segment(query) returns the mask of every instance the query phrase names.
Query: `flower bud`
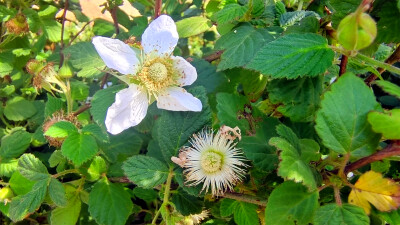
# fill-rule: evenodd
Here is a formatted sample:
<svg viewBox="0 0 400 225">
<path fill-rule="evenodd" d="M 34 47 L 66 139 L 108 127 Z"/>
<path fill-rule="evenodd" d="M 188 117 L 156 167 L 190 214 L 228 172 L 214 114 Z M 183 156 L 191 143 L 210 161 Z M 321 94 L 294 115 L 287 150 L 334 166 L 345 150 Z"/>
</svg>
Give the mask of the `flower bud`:
<svg viewBox="0 0 400 225">
<path fill-rule="evenodd" d="M 18 13 L 15 17 L 10 20 L 6 22 L 5 26 L 7 27 L 8 32 L 13 33 L 18 35 L 20 34 L 27 33 L 29 30 L 29 26 L 27 22 L 26 17 L 24 14 L 20 13 Z"/>
<path fill-rule="evenodd" d="M 364 48 L 370 45 L 374 40 L 377 34 L 377 29 L 375 21 L 366 13 L 356 13 L 358 12 L 347 15 L 341 22 L 338 27 L 337 32 L 337 37 L 340 44 L 345 48 L 349 50 L 359 50 Z"/>
<path fill-rule="evenodd" d="M 0 189 L 0 201 L 3 202 L 6 200 L 8 200 L 12 198 L 13 196 L 14 198 L 14 194 L 12 190 L 10 189 L 12 188 L 7 187 L 3 187 L 5 188 Z"/>
<path fill-rule="evenodd" d="M 61 78 L 65 79 L 73 77 L 73 71 L 70 66 L 68 62 L 66 62 L 68 61 L 64 62 L 63 67 L 62 65 L 58 72 L 58 76 Z"/>
</svg>

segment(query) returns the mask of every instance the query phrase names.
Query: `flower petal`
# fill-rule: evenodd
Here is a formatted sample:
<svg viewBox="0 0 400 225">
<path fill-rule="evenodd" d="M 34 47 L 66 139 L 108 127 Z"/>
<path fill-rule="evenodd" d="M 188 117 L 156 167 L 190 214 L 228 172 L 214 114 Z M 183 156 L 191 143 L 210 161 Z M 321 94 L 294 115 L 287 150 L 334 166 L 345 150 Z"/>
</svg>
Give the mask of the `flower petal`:
<svg viewBox="0 0 400 225">
<path fill-rule="evenodd" d="M 176 26 L 172 18 L 166 15 L 161 15 L 156 19 L 152 22 L 149 25 L 144 32 L 142 36 L 142 43 L 143 49 L 145 54 L 153 53 L 159 56 L 171 55 L 174 49 L 177 44 L 179 37 Z"/>
<path fill-rule="evenodd" d="M 184 89 L 179 87 L 171 87 L 169 88 L 168 88 L 162 93 L 158 96 L 157 103 L 157 107 L 161 109 L 164 109 L 174 111 L 194 111 L 198 112 L 202 110 L 202 104 L 200 100 L 189 93 Z"/>
<path fill-rule="evenodd" d="M 130 127 L 135 126 L 141 122 L 146 115 L 148 106 L 148 101 L 147 97 L 146 92 L 142 91 L 140 87 L 132 83 L 129 87 L 120 91 L 116 93 L 115 101 L 108 109 L 106 118 L 105 122 L 108 132 L 115 135 Z"/>
<path fill-rule="evenodd" d="M 98 36 L 97 36 L 92 39 L 92 43 L 94 44 L 96 50 L 106 65 L 108 67 L 116 70 L 123 74 L 135 74 L 139 66 L 139 60 L 134 51 L 130 47 L 130 46 L 126 44 L 119 40 Z"/>
<path fill-rule="evenodd" d="M 197 72 L 195 68 L 188 62 L 183 58 L 178 56 L 172 56 L 171 58 L 173 61 L 173 66 L 177 73 L 178 71 L 179 75 L 179 79 L 178 80 L 179 84 L 183 86 L 190 85 L 197 79 Z"/>
</svg>

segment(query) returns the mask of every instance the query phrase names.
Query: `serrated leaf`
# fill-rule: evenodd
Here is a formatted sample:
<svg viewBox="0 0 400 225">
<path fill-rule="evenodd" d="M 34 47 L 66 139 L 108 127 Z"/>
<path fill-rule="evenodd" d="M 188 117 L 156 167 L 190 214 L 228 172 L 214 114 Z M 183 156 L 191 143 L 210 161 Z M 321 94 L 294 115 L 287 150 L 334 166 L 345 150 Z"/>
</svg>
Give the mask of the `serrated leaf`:
<svg viewBox="0 0 400 225">
<path fill-rule="evenodd" d="M 88 134 L 94 136 L 98 141 L 103 142 L 109 142 L 109 137 L 107 133 L 100 127 L 96 124 L 88 124 L 82 128 L 82 132 L 86 134 Z"/>
<path fill-rule="evenodd" d="M 245 131 L 250 129 L 249 124 L 247 120 L 243 118 L 238 119 L 238 115 L 243 115 L 244 110 L 245 112 L 246 105 L 250 105 L 250 103 L 246 97 L 232 94 L 224 93 L 217 93 L 217 116 L 219 120 L 221 125 L 226 125 L 232 127 L 238 126 L 243 134 Z"/>
<path fill-rule="evenodd" d="M 329 4 L 333 7 L 332 24 L 334 28 L 338 28 L 337 27 L 342 19 L 349 14 L 355 11 L 360 4 L 362 0 L 330 0 Z"/>
<path fill-rule="evenodd" d="M 334 203 L 328 204 L 317 209 L 314 220 L 314 225 L 335 225 L 339 224 L 344 225 L 369 225 L 370 223 L 369 217 L 367 216 L 362 208 L 346 203 L 340 206 Z"/>
<path fill-rule="evenodd" d="M 7 118 L 8 119 L 14 121 L 20 121 L 25 120 L 32 116 L 36 113 L 36 109 L 33 103 L 21 97 L 17 96 L 7 102 L 5 107 L 4 108 L 4 114 Z"/>
<path fill-rule="evenodd" d="M 97 91 L 93 96 L 91 103 L 90 113 L 92 114 L 93 118 L 94 121 L 103 128 L 105 129 L 105 124 L 104 124 L 108 108 L 115 102 L 115 94 L 125 86 L 121 85 L 117 85 L 108 88 Z"/>
<path fill-rule="evenodd" d="M 85 101 L 89 94 L 89 86 L 86 84 L 84 82 L 75 80 L 75 81 L 70 82 L 71 90 L 71 95 L 72 99 L 76 100 Z"/>
<path fill-rule="evenodd" d="M 400 9 L 396 6 L 396 2 L 394 1 L 389 1 L 385 2 L 378 14 L 380 18 L 379 19 L 377 24 L 378 32 L 377 39 L 379 42 L 390 43 L 396 43 L 400 42 Z"/>
<path fill-rule="evenodd" d="M 362 207 L 367 214 L 369 215 L 371 211 L 371 207 L 370 204 L 374 205 L 378 210 L 383 211 L 390 211 L 398 208 L 400 205 L 399 196 L 400 198 L 400 185 L 391 180 L 387 178 L 383 178 L 382 174 L 373 171 L 369 171 L 360 176 L 360 177 L 355 184 L 350 193 L 348 199 L 348 203 L 356 205 Z"/>
<path fill-rule="evenodd" d="M 11 177 L 14 172 L 17 171 L 18 160 L 16 159 L 5 159 L 7 160 L 2 159 L 0 165 L 0 177 Z"/>
<path fill-rule="evenodd" d="M 400 139 L 400 109 L 394 109 L 384 113 L 376 112 L 372 112 L 368 113 L 368 121 L 371 125 L 374 132 L 382 134 L 384 138 L 389 139 L 396 139 L 396 140 Z"/>
<path fill-rule="evenodd" d="M 70 122 L 66 121 L 59 121 L 50 126 L 46 132 L 45 131 L 44 135 L 55 138 L 64 138 L 71 134 L 79 132 L 75 125 Z"/>
<path fill-rule="evenodd" d="M 191 64 L 195 67 L 198 75 L 198 77 L 195 82 L 191 85 L 191 87 L 202 86 L 205 88 L 208 94 L 216 91 L 219 86 L 223 84 L 228 82 L 228 80 L 225 74 L 221 72 L 217 72 L 216 70 L 217 70 L 216 66 L 204 60 L 197 60 L 195 59 Z"/>
<path fill-rule="evenodd" d="M 147 156 L 141 155 L 137 155 L 129 158 L 125 161 L 122 167 L 128 179 L 135 183 L 137 185 L 141 187 L 148 188 L 152 188 L 156 186 L 165 182 L 167 178 L 169 172 L 168 168 L 165 164 L 158 160 L 154 158 Z"/>
<path fill-rule="evenodd" d="M 289 181 L 287 181 L 275 188 L 268 199 L 268 201 L 265 212 L 265 224 L 268 225 L 295 225 L 293 224 L 303 225 L 311 223 L 315 212 L 319 205 L 318 202 L 318 191 L 308 192 L 306 187 L 300 184 Z"/>
<path fill-rule="evenodd" d="M 136 155 L 138 154 L 140 150 L 143 143 L 143 141 L 141 137 L 136 133 L 131 130 L 128 130 L 118 135 L 111 135 L 109 139 L 110 139 L 109 143 L 107 143 L 101 146 L 101 148 L 103 151 L 108 161 L 115 162 L 121 155 L 129 157 L 129 156 Z"/>
<path fill-rule="evenodd" d="M 268 94 L 271 103 L 276 104 L 283 103 L 276 109 L 280 112 L 285 116 L 289 117 L 293 121 L 313 121 L 315 118 L 314 113 L 319 107 L 320 101 L 320 97 L 323 91 L 323 82 L 324 80 L 322 76 L 318 76 L 314 78 L 305 77 L 293 80 L 281 79 L 275 79 L 269 82 L 267 88 L 269 95 Z"/>
<path fill-rule="evenodd" d="M 228 216 L 232 214 L 234 215 L 234 221 L 239 225 L 253 225 L 260 224 L 257 213 L 257 205 L 252 204 L 244 202 L 232 200 L 233 199 L 224 199 L 220 207 L 220 211 L 222 216 Z"/>
<path fill-rule="evenodd" d="M 178 151 L 188 140 L 192 135 L 201 129 L 205 126 L 210 123 L 211 117 L 211 112 L 206 94 L 205 89 L 201 87 L 196 87 L 191 89 L 191 93 L 201 101 L 203 107 L 201 112 L 175 112 L 163 110 L 161 116 L 157 121 L 158 126 L 156 127 L 157 137 L 161 151 L 166 161 L 172 163 L 170 158 L 177 155 Z"/>
<path fill-rule="evenodd" d="M 28 213 L 31 213 L 35 211 L 41 204 L 46 196 L 48 179 L 42 179 L 35 183 L 31 191 L 24 195 L 22 195 L 12 199 L 12 201 L 10 204 L 10 208 L 9 213 L 10 217 L 14 222 L 22 220 Z"/>
<path fill-rule="evenodd" d="M 265 29 L 256 29 L 251 26 L 244 25 L 246 26 L 241 26 L 226 34 L 216 41 L 215 49 L 223 49 L 225 50 L 221 57 L 221 61 L 218 65 L 218 70 L 223 70 L 236 67 L 240 67 L 245 65 L 251 61 L 251 60 L 256 54 L 260 49 L 263 46 L 267 43 L 273 41 L 274 37 Z"/>
<path fill-rule="evenodd" d="M 244 16 L 248 9 L 248 7 L 246 6 L 242 6 L 238 4 L 228 4 L 221 10 L 214 14 L 215 19 L 219 25 L 220 25 L 237 20 L 239 20 Z"/>
<path fill-rule="evenodd" d="M 306 33 L 304 34 L 289 34 L 279 38 L 274 41 L 268 43 L 258 51 L 254 58 L 249 63 L 245 68 L 253 69 L 258 71 L 265 75 L 269 75 L 274 78 L 285 78 L 292 79 L 304 76 L 315 76 L 323 73 L 332 65 L 334 53 L 329 47 L 326 39 L 319 35 L 315 34 Z"/>
<path fill-rule="evenodd" d="M 399 86 L 388 81 L 383 80 L 379 80 L 374 82 L 383 89 L 383 91 L 400 99 L 400 88 Z"/>
<path fill-rule="evenodd" d="M 177 22 L 176 23 L 178 33 L 180 38 L 184 38 L 192 36 L 197 35 L 206 31 L 210 28 L 212 27 L 212 22 L 208 19 L 204 17 L 198 16 L 194 17 L 191 17 L 183 19 Z"/>
<path fill-rule="evenodd" d="M 375 151 L 380 139 L 380 135 L 373 132 L 370 125 L 367 120 L 367 115 L 370 110 L 379 110 L 380 106 L 376 101 L 374 95 L 361 79 L 350 73 L 346 73 L 337 80 L 332 86 L 330 91 L 325 93 L 324 98 L 321 103 L 321 109 L 318 111 L 316 121 L 316 131 L 321 138 L 324 145 L 328 148 L 338 153 L 343 154 L 350 153 L 354 157 L 361 157 L 369 155 Z"/>
<path fill-rule="evenodd" d="M 280 124 L 278 120 L 274 118 L 267 118 L 262 122 L 257 125 L 259 126 L 256 130 L 256 134 L 253 136 L 246 136 L 242 137 L 242 140 L 238 143 L 238 147 L 242 149 L 245 154 L 246 158 L 250 159 L 253 163 L 256 168 L 260 170 L 267 172 L 276 169 L 279 162 L 277 153 L 276 149 L 272 146 L 268 144 L 268 140 L 273 137 L 277 136 L 276 129 L 276 125 Z"/>
<path fill-rule="evenodd" d="M 172 199 L 171 200 L 172 202 L 175 206 L 178 212 L 182 214 L 184 216 L 188 216 L 191 214 L 200 214 L 204 206 L 203 201 L 202 201 L 195 197 L 191 195 L 186 194 L 182 189 L 178 189 L 176 193 L 172 195 Z"/>
<path fill-rule="evenodd" d="M 128 218 L 131 213 L 133 206 L 129 193 L 119 184 L 109 182 L 106 178 L 104 178 L 96 183 L 91 191 L 89 195 L 89 211 L 91 216 L 95 219 L 97 223 L 101 224 L 110 225 L 124 225 Z"/>
<path fill-rule="evenodd" d="M 62 154 L 61 150 L 55 150 L 51 155 L 48 161 L 51 168 L 55 167 L 64 160 L 65 160 L 65 158 Z"/>
<path fill-rule="evenodd" d="M 320 16 L 316 13 L 312 11 L 305 11 L 301 10 L 303 11 L 299 11 L 287 12 L 285 13 L 280 16 L 279 21 L 280 25 L 284 27 L 285 26 L 291 26 L 298 22 L 304 18 L 309 17 L 313 17 L 319 19 L 320 19 Z"/>
<path fill-rule="evenodd" d="M 293 180 L 297 182 L 301 182 L 305 185 L 311 190 L 316 189 L 316 183 L 315 178 L 313 172 L 308 164 L 309 156 L 308 158 L 306 153 L 303 157 L 303 149 L 311 149 L 312 152 L 317 153 L 319 150 L 319 146 L 314 140 L 308 139 L 297 140 L 296 143 L 290 143 L 290 140 L 283 138 L 274 137 L 269 140 L 269 144 L 274 146 L 281 151 L 279 156 L 281 160 L 279 164 L 278 175 L 286 179 Z M 291 129 L 279 124 L 278 128 L 284 127 L 287 129 Z"/>
<path fill-rule="evenodd" d="M 87 179 L 90 181 L 94 181 L 99 179 L 103 173 L 107 172 L 107 165 L 105 161 L 102 157 L 98 156 L 95 156 L 89 167 L 87 171 L 88 174 Z"/>
<path fill-rule="evenodd" d="M 76 189 L 70 185 L 66 185 L 66 189 L 67 203 L 65 207 L 58 207 L 54 209 L 51 213 L 50 220 L 52 225 L 74 225 L 77 223 L 79 216 L 81 208 L 81 201 L 79 197 L 76 192 Z"/>
<path fill-rule="evenodd" d="M 9 181 L 9 184 L 11 188 L 16 195 L 23 195 L 28 193 L 32 188 L 35 183 L 35 181 L 33 181 L 26 179 L 24 176 L 23 177 L 17 169 L 12 175 Z"/>
<path fill-rule="evenodd" d="M 1 140 L 0 153 L 0 157 L 3 159 L 8 159 L 15 158 L 21 155 L 30 146 L 31 138 L 31 134 L 23 130 L 18 130 L 16 131 L 11 133 L 11 134 L 4 136 Z"/>
<path fill-rule="evenodd" d="M 49 94 L 47 94 L 47 101 L 45 107 L 45 118 L 49 117 L 56 112 L 61 110 L 65 110 L 65 104 L 61 99 L 57 98 L 54 97 Z"/>
<path fill-rule="evenodd" d="M 66 195 L 64 186 L 63 185 L 61 182 L 54 178 L 51 178 L 48 188 L 48 191 L 50 198 L 57 206 L 62 207 L 66 205 L 67 203 Z"/>
<path fill-rule="evenodd" d="M 67 159 L 71 160 L 74 164 L 78 166 L 90 159 L 98 152 L 98 146 L 94 137 L 93 136 L 81 133 L 72 133 L 66 138 L 61 147 L 62 153 Z"/>
<path fill-rule="evenodd" d="M 18 169 L 21 174 L 22 175 L 28 179 L 34 181 L 47 180 L 50 176 L 45 165 L 37 158 L 32 154 L 28 153 L 30 154 L 25 154 L 20 157 L 18 161 Z"/>
<path fill-rule="evenodd" d="M 185 183 L 183 171 L 181 168 L 177 168 L 179 169 L 174 170 L 175 174 L 174 179 L 185 192 L 193 196 L 199 197 L 200 196 L 204 196 L 204 192 L 201 192 L 203 185 L 202 183 L 198 184 L 194 186 L 189 186 L 186 184 Z"/>
<path fill-rule="evenodd" d="M 146 189 L 139 187 L 135 187 L 132 192 L 135 196 L 136 197 L 142 199 L 147 202 L 151 202 L 157 199 L 158 197 L 158 192 L 152 189 Z"/>
<path fill-rule="evenodd" d="M 70 57 L 69 60 L 73 67 L 80 70 L 77 74 L 78 77 L 95 78 L 99 77 L 104 73 L 101 71 L 105 65 L 103 61 L 99 56 L 94 47 L 92 43 L 88 42 L 80 42 L 75 44 L 63 50 L 64 54 Z"/>
</svg>

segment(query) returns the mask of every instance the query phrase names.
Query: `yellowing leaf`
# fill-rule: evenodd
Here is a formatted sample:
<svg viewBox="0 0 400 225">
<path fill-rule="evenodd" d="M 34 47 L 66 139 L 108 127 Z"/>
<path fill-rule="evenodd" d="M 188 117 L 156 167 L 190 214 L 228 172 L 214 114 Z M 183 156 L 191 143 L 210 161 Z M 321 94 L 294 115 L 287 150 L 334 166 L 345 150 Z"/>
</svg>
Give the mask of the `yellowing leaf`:
<svg viewBox="0 0 400 225">
<path fill-rule="evenodd" d="M 368 171 L 359 178 L 351 192 L 348 198 L 348 202 L 355 205 L 359 206 L 363 208 L 367 214 L 370 214 L 371 208 L 370 203 L 375 206 L 378 210 L 383 211 L 388 211 L 396 209 L 400 206 L 400 185 L 396 184 L 392 179 L 383 178 L 382 174 L 372 171 Z"/>
</svg>

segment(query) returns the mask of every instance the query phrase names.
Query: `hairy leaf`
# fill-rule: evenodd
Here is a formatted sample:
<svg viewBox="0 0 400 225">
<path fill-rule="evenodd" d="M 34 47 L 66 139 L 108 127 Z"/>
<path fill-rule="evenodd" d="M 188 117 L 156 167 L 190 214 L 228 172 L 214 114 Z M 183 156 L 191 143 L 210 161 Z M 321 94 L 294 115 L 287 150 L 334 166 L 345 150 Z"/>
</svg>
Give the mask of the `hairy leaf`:
<svg viewBox="0 0 400 225">
<path fill-rule="evenodd" d="M 18 163 L 18 169 L 21 174 L 22 175 L 28 179 L 34 181 L 47 180 L 50 176 L 48 173 L 46 166 L 37 158 L 32 154 L 24 154 L 19 158 Z"/>
<path fill-rule="evenodd" d="M 7 118 L 8 119 L 14 121 L 20 121 L 25 120 L 34 115 L 37 111 L 33 103 L 33 102 L 27 100 L 23 98 L 18 96 L 8 101 L 4 109 L 4 114 Z"/>
<path fill-rule="evenodd" d="M 257 209 L 258 207 L 256 205 L 240 201 L 236 201 L 231 199 L 224 199 L 220 207 L 221 216 L 229 216 L 233 214 L 234 216 L 234 221 L 239 225 L 254 225 L 259 224 L 259 222 L 257 214 Z"/>
<path fill-rule="evenodd" d="M 248 8 L 247 6 L 242 6 L 238 4 L 227 4 L 223 9 L 219 11 L 214 15 L 215 19 L 219 25 L 220 25 L 237 20 L 241 19 L 245 14 L 247 12 Z"/>
<path fill-rule="evenodd" d="M 15 131 L 10 134 L 5 136 L 1 139 L 0 153 L 0 157 L 3 159 L 8 159 L 15 158 L 19 156 L 27 150 L 30 144 L 31 140 L 31 134 L 23 130 L 19 130 Z"/>
<path fill-rule="evenodd" d="M 67 203 L 66 195 L 64 186 L 63 185 L 61 182 L 54 178 L 51 178 L 48 188 L 48 192 L 51 199 L 57 206 L 62 207 L 66 205 Z"/>
<path fill-rule="evenodd" d="M 383 80 L 379 80 L 374 82 L 379 86 L 387 93 L 396 97 L 400 99 L 400 87 L 397 85 L 388 81 Z"/>
<path fill-rule="evenodd" d="M 400 138 L 400 109 L 394 109 L 385 113 L 375 112 L 370 112 L 368 115 L 368 120 L 371 125 L 373 130 L 378 133 L 382 133 L 383 137 L 387 139 L 394 139 L 399 140 Z"/>
<path fill-rule="evenodd" d="M 194 17 L 191 17 L 183 19 L 177 22 L 176 23 L 178 33 L 180 38 L 184 38 L 192 36 L 197 35 L 206 31 L 212 26 L 212 22 L 208 19 L 204 17 L 198 16 Z"/>
<path fill-rule="evenodd" d="M 74 225 L 77 223 L 79 216 L 81 208 L 81 201 L 79 197 L 79 195 L 77 195 L 76 189 L 70 185 L 66 185 L 66 189 L 65 187 L 66 193 L 67 203 L 65 207 L 58 207 L 54 209 L 51 213 L 51 215 L 50 220 L 52 225 Z"/>
<path fill-rule="evenodd" d="M 369 217 L 367 216 L 362 208 L 346 203 L 340 206 L 334 203 L 328 204 L 317 209 L 314 220 L 315 225 L 335 225 L 339 224 L 344 225 L 369 225 L 370 223 Z"/>
<path fill-rule="evenodd" d="M 44 133 L 47 137 L 48 136 L 55 138 L 64 138 L 68 136 L 70 134 L 79 132 L 75 125 L 70 122 L 66 121 L 59 121 L 50 126 L 46 132 Z"/>
<path fill-rule="evenodd" d="M 98 146 L 94 137 L 93 136 L 81 133 L 71 133 L 65 140 L 62 145 L 61 149 L 64 156 L 78 166 L 90 159 L 98 152 Z"/>
</svg>

